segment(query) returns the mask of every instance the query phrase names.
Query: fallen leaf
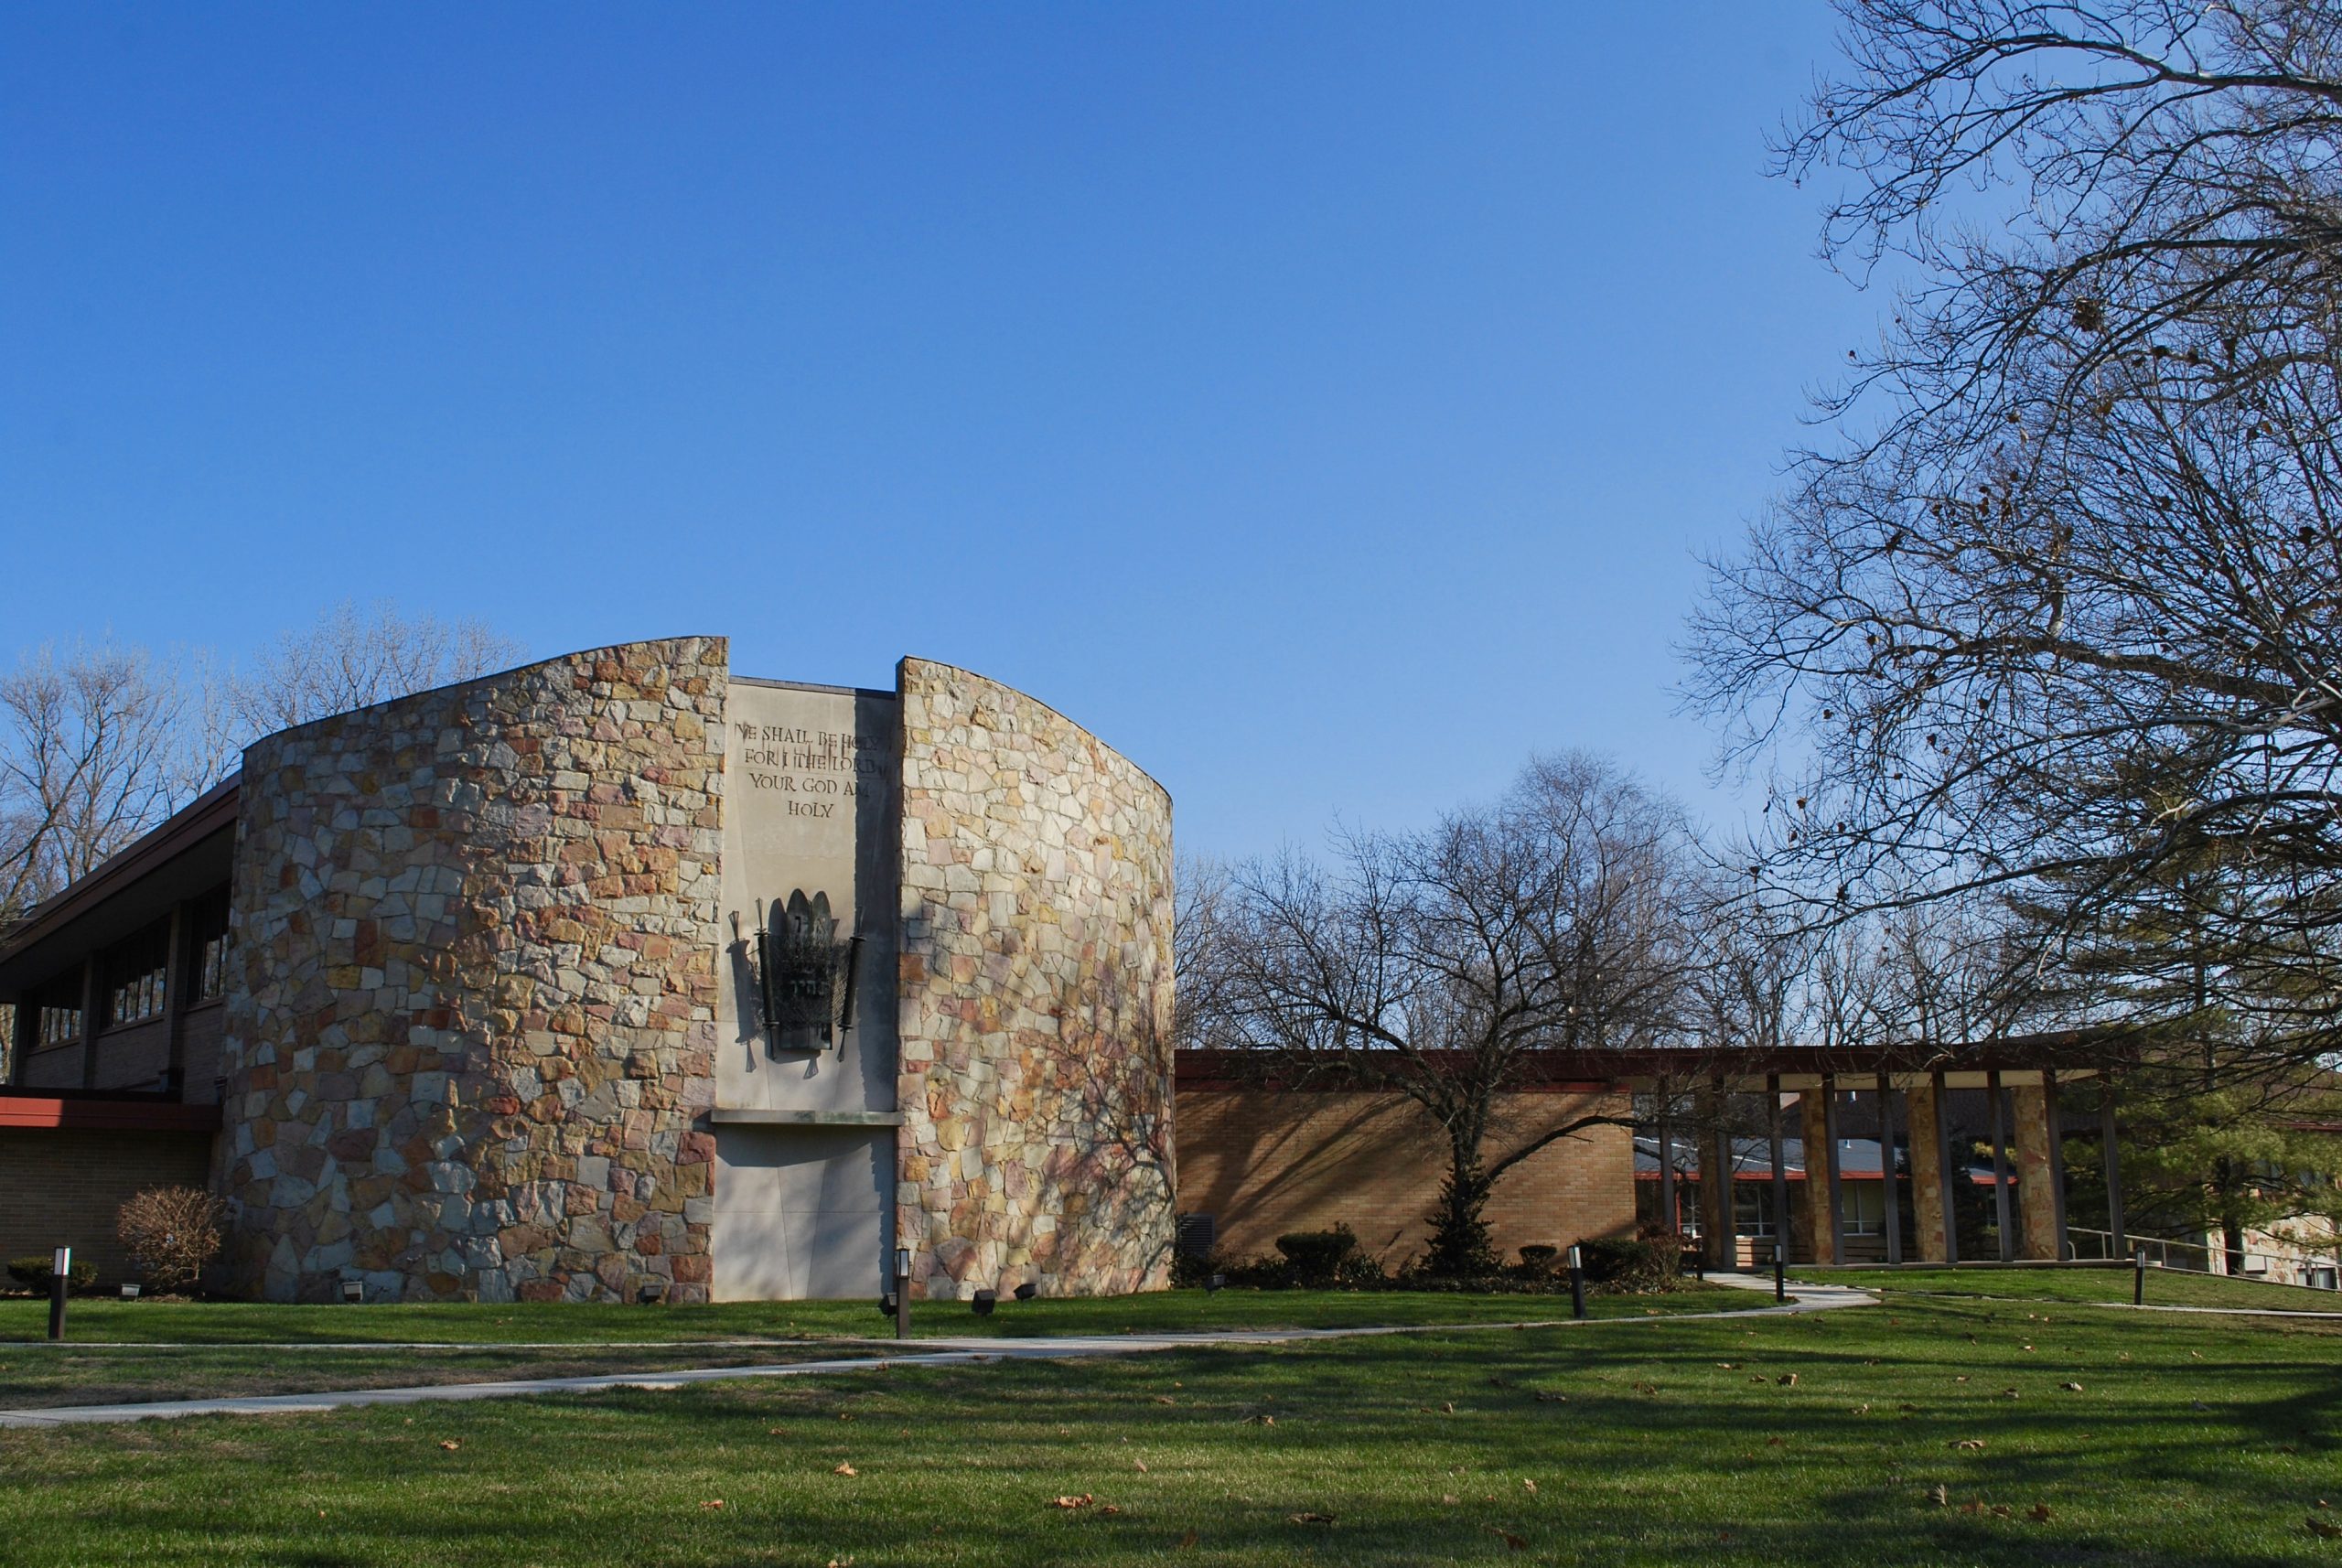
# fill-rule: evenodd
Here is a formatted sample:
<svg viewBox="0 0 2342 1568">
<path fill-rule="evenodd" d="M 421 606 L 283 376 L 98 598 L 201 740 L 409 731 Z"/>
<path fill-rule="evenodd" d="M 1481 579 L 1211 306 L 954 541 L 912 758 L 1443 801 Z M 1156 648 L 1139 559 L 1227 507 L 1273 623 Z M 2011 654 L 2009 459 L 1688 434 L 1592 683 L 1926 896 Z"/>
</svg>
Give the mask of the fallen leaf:
<svg viewBox="0 0 2342 1568">
<path fill-rule="evenodd" d="M 1786 1441 L 1784 1437 L 1777 1435 L 1767 1438 L 1767 1446 L 1784 1446 Z"/>
<path fill-rule="evenodd" d="M 1330 1525 L 1336 1522 L 1333 1515 L 1313 1511 L 1304 1511 L 1289 1516 L 1292 1521 L 1296 1523 Z"/>
<path fill-rule="evenodd" d="M 1526 1491 L 1534 1494 L 1538 1489 L 1537 1485 L 1533 1479 L 1524 1478 L 1523 1486 Z"/>
<path fill-rule="evenodd" d="M 1715 1365 L 1721 1369 L 1735 1370 L 1738 1369 L 1738 1364 L 1730 1362 L 1720 1362 Z"/>
<path fill-rule="evenodd" d="M 2061 1384 L 2060 1388 L 2065 1391 L 2079 1392 L 2084 1391 L 2083 1385 L 2076 1381 L 2069 1381 Z"/>
<path fill-rule="evenodd" d="M 1928 1495 L 1935 1506 L 1941 1507 L 1948 1506 L 1948 1487 L 1939 1484 L 1930 1488 Z"/>
<path fill-rule="evenodd" d="M 1984 1510 L 1981 1499 L 1972 1498 L 1961 1506 L 1961 1512 L 1967 1515 L 1975 1515 L 1980 1514 Z"/>
<path fill-rule="evenodd" d="M 1859 1415 L 1866 1413 L 1870 1411 L 1871 1407 L 1867 1402 L 1854 1407 L 1850 1408 L 1849 1414 Z"/>
<path fill-rule="evenodd" d="M 833 1467 L 833 1473 L 840 1476 L 851 1477 L 855 1476 L 859 1473 L 850 1463 L 843 1461 Z"/>
<path fill-rule="evenodd" d="M 1795 1386 L 1799 1380 L 1799 1374 L 1792 1372 L 1778 1376 L 1775 1382 L 1781 1386 Z"/>
<path fill-rule="evenodd" d="M 1142 1460 L 1133 1460 L 1134 1469 L 1140 1473 L 1148 1473 L 1149 1466 Z"/>
<path fill-rule="evenodd" d="M 1962 1384 L 1967 1383 L 1970 1380 L 1969 1375 L 1957 1375 L 1954 1382 Z"/>
<path fill-rule="evenodd" d="M 1191 1548 L 1195 1546 L 1198 1540 L 1198 1532 L 1190 1530 L 1184 1533 L 1177 1546 L 1182 1549 Z"/>
<path fill-rule="evenodd" d="M 768 1435 L 780 1436 L 786 1434 L 786 1428 L 776 1426 L 768 1429 Z"/>
<path fill-rule="evenodd" d="M 1517 1552 L 1525 1551 L 1529 1543 L 1524 1538 L 1496 1527 L 1485 1527 L 1502 1537 L 1509 1551 Z"/>
<path fill-rule="evenodd" d="M 1460 1498 L 1457 1495 L 1451 1493 L 1445 1493 L 1441 1496 L 1441 1503 L 1445 1506 L 1456 1506 L 1460 1504 Z"/>
<path fill-rule="evenodd" d="M 1954 1450 L 1970 1451 L 1982 1451 L 1986 1445 L 1984 1440 L 1971 1438 L 1953 1441 L 1950 1445 Z"/>
<path fill-rule="evenodd" d="M 725 1508 L 725 1500 L 719 1499 L 702 1500 L 699 1506 L 705 1510 L 719 1510 Z"/>
<path fill-rule="evenodd" d="M 1568 1395 L 1556 1392 L 1539 1391 L 1535 1397 L 1539 1402 L 1568 1402 Z"/>
<path fill-rule="evenodd" d="M 1171 1396 L 1159 1394 L 1153 1396 L 1155 1402 L 1165 1405 L 1175 1405 L 1176 1402 Z"/>
<path fill-rule="evenodd" d="M 452 1452 L 457 1450 L 460 1446 L 460 1440 L 440 1440 L 439 1446 L 444 1450 Z"/>
<path fill-rule="evenodd" d="M 2052 1509 L 2046 1503 L 2036 1503 L 2027 1511 L 2026 1518 L 2035 1523 L 2046 1523 L 2050 1521 L 2053 1516 Z"/>
<path fill-rule="evenodd" d="M 2342 1538 L 2342 1525 L 2321 1520 L 2313 1515 L 2305 1519 L 2305 1526 L 2311 1533 L 2322 1539 Z"/>
<path fill-rule="evenodd" d="M 1441 1408 L 1443 1412 L 1450 1414 L 1455 1413 L 1455 1406 L 1453 1402 L 1444 1402 Z"/>
<path fill-rule="evenodd" d="M 1095 1500 L 1092 1494 L 1085 1493 L 1078 1496 L 1058 1496 L 1054 1499 L 1053 1506 L 1061 1509 L 1074 1509 L 1089 1506 Z"/>
<path fill-rule="evenodd" d="M 1121 1514 L 1123 1510 L 1119 1505 L 1107 1504 L 1101 1506 L 1099 1510 L 1101 1515 L 1112 1516 Z"/>
<path fill-rule="evenodd" d="M 2013 1517 L 2013 1509 L 2007 1505 L 1993 1505 L 1990 1510 L 1995 1517 L 2004 1518 Z"/>
</svg>

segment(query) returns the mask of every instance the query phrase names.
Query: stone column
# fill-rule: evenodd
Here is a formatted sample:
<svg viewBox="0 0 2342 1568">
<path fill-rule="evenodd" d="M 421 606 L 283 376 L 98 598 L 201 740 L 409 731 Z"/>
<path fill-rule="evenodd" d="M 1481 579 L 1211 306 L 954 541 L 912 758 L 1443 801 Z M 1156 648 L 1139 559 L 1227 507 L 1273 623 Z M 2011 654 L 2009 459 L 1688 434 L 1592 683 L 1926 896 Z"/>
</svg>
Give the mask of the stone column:
<svg viewBox="0 0 2342 1568">
<path fill-rule="evenodd" d="M 2057 1134 L 2050 1119 L 2050 1095 L 2042 1085 L 2010 1086 L 2013 1153 L 2021 1215 L 2019 1227 L 2020 1256 L 2025 1260 L 2054 1261 L 2057 1258 L 2057 1194 L 2056 1190 L 2056 1165 L 2050 1143 Z"/>
<path fill-rule="evenodd" d="M 1830 1170 L 1833 1162 L 1824 1091 L 1819 1088 L 1801 1089 L 1799 1097 L 1804 1173 L 1804 1197 L 1812 1262 L 1822 1266 L 1837 1262 L 1835 1245 L 1837 1229 L 1832 1210 Z"/>
<path fill-rule="evenodd" d="M 1942 1108 L 1936 1088 L 1930 1083 L 1912 1086 L 1905 1092 L 1916 1230 L 1915 1241 L 1920 1260 L 1931 1263 L 1948 1263 L 1952 1256 L 1947 1240 L 1951 1221 L 1941 1153 L 1943 1147 Z"/>
</svg>

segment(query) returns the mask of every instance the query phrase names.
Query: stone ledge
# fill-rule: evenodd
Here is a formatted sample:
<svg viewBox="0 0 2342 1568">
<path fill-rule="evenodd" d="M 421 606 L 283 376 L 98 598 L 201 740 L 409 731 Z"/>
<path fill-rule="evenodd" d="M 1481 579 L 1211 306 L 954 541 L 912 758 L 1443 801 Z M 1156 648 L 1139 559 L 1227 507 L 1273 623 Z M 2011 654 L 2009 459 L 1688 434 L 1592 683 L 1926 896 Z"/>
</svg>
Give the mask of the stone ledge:
<svg viewBox="0 0 2342 1568">
<path fill-rule="evenodd" d="M 718 1125 L 816 1126 L 898 1126 L 904 1124 L 904 1114 L 898 1111 L 806 1110 L 745 1107 L 725 1107 L 711 1110 L 710 1122 Z"/>
</svg>

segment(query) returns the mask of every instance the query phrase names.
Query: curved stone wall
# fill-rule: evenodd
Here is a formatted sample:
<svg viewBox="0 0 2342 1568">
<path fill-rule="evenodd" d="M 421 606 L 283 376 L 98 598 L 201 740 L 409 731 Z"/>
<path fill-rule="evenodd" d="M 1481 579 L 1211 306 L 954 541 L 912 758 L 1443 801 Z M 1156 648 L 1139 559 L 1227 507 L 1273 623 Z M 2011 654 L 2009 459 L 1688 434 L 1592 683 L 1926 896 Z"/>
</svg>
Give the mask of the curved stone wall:
<svg viewBox="0 0 2342 1568">
<path fill-rule="evenodd" d="M 260 741 L 245 754 L 234 910 L 243 983 L 230 988 L 220 1189 L 239 1210 L 231 1265 L 241 1285 L 275 1299 L 327 1297 L 361 1278 L 370 1298 L 630 1299 L 653 1285 L 675 1301 L 707 1298 L 713 1138 L 693 1122 L 712 1102 L 726 643 L 685 638 L 581 653 L 308 725 Z"/>
<path fill-rule="evenodd" d="M 1169 797 L 1136 767 L 1047 707 L 1010 689 L 950 666 L 906 659 L 898 672 L 903 723 L 899 1105 L 902 1111 L 896 1233 L 915 1249 L 913 1294 L 959 1295 L 1031 1282 L 1050 1294 L 1119 1293 L 1166 1285 L 1175 1226 L 1172 1189 L 1172 848 Z"/>
</svg>

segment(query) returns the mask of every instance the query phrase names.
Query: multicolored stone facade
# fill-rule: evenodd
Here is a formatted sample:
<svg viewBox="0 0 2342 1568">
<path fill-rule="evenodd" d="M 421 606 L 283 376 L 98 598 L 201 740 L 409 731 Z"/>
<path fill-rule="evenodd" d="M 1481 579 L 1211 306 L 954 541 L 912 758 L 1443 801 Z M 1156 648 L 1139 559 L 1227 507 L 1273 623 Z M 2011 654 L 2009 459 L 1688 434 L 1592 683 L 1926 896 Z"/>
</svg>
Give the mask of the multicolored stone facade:
<svg viewBox="0 0 2342 1568">
<path fill-rule="evenodd" d="M 714 1141 L 700 1120 L 712 1103 L 727 649 L 722 639 L 682 639 L 585 652 L 305 725 L 262 740 L 245 754 L 233 898 L 242 983 L 230 989 L 219 1187 L 236 1208 L 233 1268 L 242 1287 L 273 1299 L 325 1298 L 360 1280 L 370 1299 L 634 1299 L 648 1286 L 678 1302 L 706 1299 Z"/>
<path fill-rule="evenodd" d="M 1044 1294 L 1121 1293 L 1167 1285 L 1176 1220 L 1172 1193 L 1172 848 L 1169 797 L 1137 768 L 1049 708 L 1004 686 L 946 665 L 906 659 L 898 671 L 903 729 L 898 1103 L 902 1112 L 896 1233 L 914 1250 L 913 1294 L 960 1296 L 1032 1283 Z"/>
</svg>

